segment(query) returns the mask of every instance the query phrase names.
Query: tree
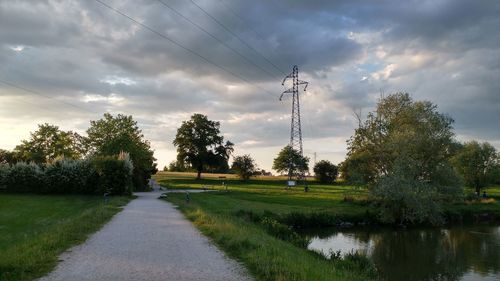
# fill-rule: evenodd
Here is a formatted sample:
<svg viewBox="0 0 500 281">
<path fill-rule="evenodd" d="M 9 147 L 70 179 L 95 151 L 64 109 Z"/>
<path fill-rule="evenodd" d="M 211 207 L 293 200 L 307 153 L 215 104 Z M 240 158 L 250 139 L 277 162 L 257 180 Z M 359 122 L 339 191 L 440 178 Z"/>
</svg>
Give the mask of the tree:
<svg viewBox="0 0 500 281">
<path fill-rule="evenodd" d="M 248 180 L 250 177 L 256 173 L 257 169 L 254 159 L 252 159 L 250 155 L 246 154 L 246 155 L 234 157 L 232 166 L 232 170 L 233 170 L 238 174 L 240 178 L 244 180 Z"/>
<path fill-rule="evenodd" d="M 454 166 L 462 176 L 468 186 L 473 187 L 478 195 L 483 187 L 485 187 L 489 184 L 494 182 L 500 162 L 500 156 L 492 145 L 487 142 L 479 143 L 476 141 L 472 141 L 464 144 L 458 152 L 453 158 L 453 164 Z"/>
<path fill-rule="evenodd" d="M 319 181 L 323 183 L 330 183 L 334 182 L 337 176 L 338 172 L 338 167 L 329 161 L 325 160 L 320 160 L 322 161 L 317 162 L 313 169 L 313 170 L 315 174 L 315 178 Z"/>
<path fill-rule="evenodd" d="M 170 162 L 169 167 L 169 171 L 174 172 L 185 172 L 189 170 L 189 166 L 185 163 L 177 160 L 173 160 L 175 161 Z"/>
<path fill-rule="evenodd" d="M 58 126 L 50 125 L 46 123 L 44 124 L 38 125 L 38 130 L 32 133 L 29 140 L 23 140 L 21 144 L 15 147 L 14 152 L 16 156 L 19 160 L 41 163 L 49 162 L 61 156 L 66 158 L 75 159 L 79 159 L 85 154 L 86 150 L 84 144 L 84 138 L 78 134 L 71 131 L 61 131 Z"/>
<path fill-rule="evenodd" d="M 287 145 L 279 152 L 277 157 L 274 159 L 272 168 L 278 172 L 278 173 L 283 174 L 288 173 L 290 168 L 292 176 L 296 176 L 303 172 L 307 171 L 308 169 L 309 158 L 307 157 L 301 156 L 299 152 L 293 149 L 291 146 Z"/>
<path fill-rule="evenodd" d="M 233 151 L 233 144 L 229 141 L 224 143 L 224 139 L 220 132 L 220 123 L 215 121 L 208 120 L 207 116 L 200 114 L 195 114 L 187 121 L 183 121 L 181 127 L 178 128 L 176 136 L 173 143 L 177 148 L 177 160 L 189 164 L 197 171 L 197 179 L 201 179 L 201 175 L 202 171 L 219 167 L 228 167 L 227 163 L 230 156 Z"/>
<path fill-rule="evenodd" d="M 133 120 L 132 116 L 128 116 L 120 114 L 116 116 L 106 113 L 102 119 L 95 121 L 91 121 L 91 125 L 87 132 L 88 136 L 87 143 L 90 151 L 93 155 L 106 156 L 118 155 L 122 152 L 128 152 L 134 166 L 133 173 L 133 182 L 136 190 L 145 190 L 147 186 L 147 180 L 157 171 L 153 151 L 150 147 L 149 141 L 145 140 L 142 132 L 137 125 L 137 122 Z"/>
<path fill-rule="evenodd" d="M 16 161 L 16 156 L 14 152 L 13 151 L 9 151 L 2 149 L 0 149 L 0 164 L 14 164 Z"/>
<path fill-rule="evenodd" d="M 439 206 L 439 201 L 456 199 L 460 196 L 462 191 L 458 175 L 454 173 L 449 162 L 455 150 L 454 134 L 452 130 L 453 120 L 448 116 L 437 112 L 437 106 L 427 101 L 413 101 L 407 93 L 397 93 L 381 99 L 374 112 L 369 113 L 366 120 L 360 123 L 354 134 L 348 142 L 348 154 L 343 166 L 344 177 L 362 179 L 370 188 L 374 197 L 380 204 L 381 214 L 385 220 L 390 221 L 399 220 L 412 222 L 426 220 L 438 221 L 440 209 L 430 206 Z M 391 216 L 384 214 L 384 210 L 392 210 Z M 402 208 L 391 208 L 396 202 Z"/>
</svg>

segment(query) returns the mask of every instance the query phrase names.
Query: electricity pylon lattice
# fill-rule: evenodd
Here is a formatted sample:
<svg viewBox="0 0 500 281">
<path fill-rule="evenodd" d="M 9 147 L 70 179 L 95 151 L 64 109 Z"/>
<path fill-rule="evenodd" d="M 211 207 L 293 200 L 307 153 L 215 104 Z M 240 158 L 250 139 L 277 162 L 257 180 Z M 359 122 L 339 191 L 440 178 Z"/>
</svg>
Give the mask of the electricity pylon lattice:
<svg viewBox="0 0 500 281">
<path fill-rule="evenodd" d="M 290 147 L 299 153 L 302 158 L 303 156 L 303 147 L 302 140 L 301 119 L 300 109 L 299 90 L 299 86 L 304 84 L 304 92 L 308 86 L 308 82 L 299 80 L 298 73 L 298 67 L 299 66 L 295 65 L 292 72 L 283 79 L 282 86 L 288 79 L 292 79 L 293 84 L 292 88 L 285 90 L 281 95 L 279 99 L 281 101 L 285 93 L 286 94 L 292 94 L 292 109 L 291 116 Z M 294 174 L 293 162 L 290 158 L 289 166 L 288 179 L 293 180 L 295 179 L 299 181 L 305 180 L 305 169 L 299 167 L 298 171 Z"/>
</svg>

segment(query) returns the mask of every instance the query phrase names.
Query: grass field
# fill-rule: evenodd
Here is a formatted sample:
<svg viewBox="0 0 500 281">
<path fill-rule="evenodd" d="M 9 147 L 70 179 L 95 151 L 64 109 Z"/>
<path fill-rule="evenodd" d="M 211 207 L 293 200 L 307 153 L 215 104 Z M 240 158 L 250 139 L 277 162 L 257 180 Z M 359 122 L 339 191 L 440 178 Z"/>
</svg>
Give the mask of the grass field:
<svg viewBox="0 0 500 281">
<path fill-rule="evenodd" d="M 195 180 L 195 174 L 160 172 L 155 176 L 159 183 L 171 189 L 208 189 L 219 190 L 216 192 L 190 193 L 190 203 L 186 203 L 184 194 L 170 194 L 167 200 L 177 205 L 180 209 L 202 232 L 208 236 L 231 256 L 243 262 L 258 280 L 371 280 L 376 279 L 372 272 L 362 269 L 361 263 L 347 260 L 329 261 L 320 256 L 292 243 L 279 239 L 259 224 L 242 214 L 254 213 L 258 216 L 269 212 L 281 216 L 296 214 L 327 214 L 342 220 L 359 221 L 368 217 L 372 220 L 376 215 L 376 210 L 367 203 L 367 190 L 339 184 L 326 185 L 310 182 L 310 191 L 306 193 L 299 186 L 285 191 L 285 177 L 261 177 L 245 182 L 240 181 L 233 175 L 222 175 L 204 174 L 202 180 Z M 446 206 L 446 212 L 471 215 L 487 212 L 500 214 L 500 186 L 488 189 L 489 196 L 495 196 L 487 202 L 457 204 Z M 227 185 L 229 192 L 225 192 L 222 182 Z"/>
<path fill-rule="evenodd" d="M 49 271 L 56 265 L 59 254 L 73 245 L 81 243 L 92 233 L 96 231 L 124 206 L 131 198 L 125 197 L 114 197 L 110 199 L 108 204 L 104 205 L 102 198 L 93 196 L 78 196 L 74 195 L 62 196 L 14 194 L 8 194 L 0 193 L 0 280 L 30 280 L 42 276 Z"/>
<path fill-rule="evenodd" d="M 240 181 L 233 175 L 205 174 L 201 180 L 195 180 L 195 173 L 180 173 L 160 172 L 155 177 L 159 183 L 171 189 L 200 189 L 204 188 L 222 191 L 226 189 L 222 186 L 223 181 L 230 193 L 204 193 L 203 195 L 191 194 L 195 196 L 209 197 L 211 199 L 203 200 L 203 204 L 208 204 L 211 210 L 218 212 L 229 212 L 241 210 L 252 210 L 269 211 L 275 213 L 286 213 L 294 211 L 307 212 L 333 212 L 350 217 L 357 215 L 363 215 L 369 209 L 366 205 L 366 190 L 340 184 L 330 185 L 324 185 L 313 182 L 309 183 L 310 191 L 306 193 L 303 188 L 298 186 L 291 189 L 285 190 L 286 177 L 258 177 L 246 182 Z M 343 198 L 354 199 L 354 202 L 345 200 Z M 225 180 L 219 177 L 226 176 Z"/>
</svg>

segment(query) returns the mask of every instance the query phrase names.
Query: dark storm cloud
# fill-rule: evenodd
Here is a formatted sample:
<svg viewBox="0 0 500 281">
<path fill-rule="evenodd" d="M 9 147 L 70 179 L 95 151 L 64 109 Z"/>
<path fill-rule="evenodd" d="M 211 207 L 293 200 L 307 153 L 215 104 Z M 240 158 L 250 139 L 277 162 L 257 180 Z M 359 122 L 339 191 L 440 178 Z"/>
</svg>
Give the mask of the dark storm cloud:
<svg viewBox="0 0 500 281">
<path fill-rule="evenodd" d="M 289 73 L 294 64 L 299 65 L 301 79 L 311 82 L 307 93 L 301 92 L 304 139 L 310 143 L 319 144 L 336 157 L 345 147 L 332 144 L 331 139 L 348 139 L 356 123 L 352 111 L 366 113 L 372 109 L 380 95 L 400 91 L 410 92 L 415 99 L 427 99 L 437 104 L 440 110 L 454 117 L 457 135 L 463 139 L 477 138 L 500 144 L 499 116 L 500 100 L 500 37 L 495 35 L 500 28 L 500 3 L 496 1 L 359 1 L 263 1 L 194 0 L 194 1 L 253 48 L 246 46 L 189 1 L 162 0 L 247 58 L 241 57 L 180 17 L 157 1 L 127 1 L 109 0 L 105 2 L 227 70 L 220 69 L 194 54 L 135 24 L 94 1 L 0 1 L 0 78 L 39 92 L 44 95 L 29 93 L 0 84 L 1 111 L 0 118 L 12 122 L 12 115 L 18 114 L 17 125 L 32 128 L 33 121 L 64 122 L 66 127 L 86 128 L 89 119 L 96 119 L 103 112 L 133 114 L 158 149 L 172 150 L 171 140 L 179 123 L 195 112 L 201 112 L 222 123 L 222 128 L 227 137 L 242 148 L 281 147 L 288 142 L 290 102 L 289 96 L 279 103 L 278 96 L 285 89 L 279 84 L 284 75 Z"/>
</svg>

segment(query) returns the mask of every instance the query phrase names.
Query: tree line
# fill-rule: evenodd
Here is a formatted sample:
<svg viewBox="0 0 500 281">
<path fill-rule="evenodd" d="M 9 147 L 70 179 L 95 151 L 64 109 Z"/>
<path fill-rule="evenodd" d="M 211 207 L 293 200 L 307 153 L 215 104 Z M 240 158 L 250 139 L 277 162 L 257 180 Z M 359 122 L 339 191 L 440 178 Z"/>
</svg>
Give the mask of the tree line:
<svg viewBox="0 0 500 281">
<path fill-rule="evenodd" d="M 346 159 L 337 166 L 330 162 L 323 160 L 318 162 L 313 169 L 317 180 L 321 182 L 334 182 L 339 173 L 347 183 L 368 187 L 370 201 L 377 206 L 382 220 L 391 223 L 416 223 L 425 221 L 438 224 L 443 220 L 442 211 L 444 202 L 458 202 L 464 199 L 464 185 L 474 188 L 477 198 L 484 188 L 500 178 L 500 155 L 491 144 L 472 141 L 461 143 L 456 139 L 453 127 L 454 120 L 450 116 L 440 113 L 436 105 L 428 101 L 414 101 L 408 93 L 396 93 L 380 99 L 374 111 L 369 113 L 364 121 L 360 119 L 352 137 L 347 141 L 348 151 Z M 199 179 L 203 171 L 228 170 L 228 160 L 233 151 L 233 144 L 229 141 L 225 141 L 220 132 L 220 123 L 208 120 L 207 116 L 196 114 L 189 120 L 182 123 L 173 142 L 177 149 L 177 160 L 172 164 L 172 168 L 194 169 Z M 285 146 L 273 161 L 273 169 L 282 174 L 291 173 L 294 177 L 308 170 L 309 158 L 303 156 L 289 146 Z M 253 175 L 256 165 L 250 155 L 234 156 L 232 168 L 245 181 Z"/>
<path fill-rule="evenodd" d="M 31 133 L 29 140 L 24 140 L 11 151 L 0 150 L 0 163 L 13 165 L 18 163 L 51 164 L 61 159 L 73 160 L 117 157 L 122 153 L 127 153 L 133 166 L 131 180 L 134 190 L 140 191 L 147 189 L 147 180 L 157 171 L 154 157 L 149 141 L 145 140 L 144 136 L 132 117 L 120 114 L 113 116 L 107 112 L 100 120 L 90 121 L 90 126 L 86 132 L 86 137 L 73 132 L 61 130 L 58 126 L 47 124 L 38 125 L 38 129 Z"/>
<path fill-rule="evenodd" d="M 464 194 L 463 185 L 473 187 L 478 197 L 485 187 L 500 178 L 499 154 L 491 144 L 472 141 L 461 143 L 457 141 L 453 129 L 454 120 L 450 116 L 440 113 L 436 105 L 428 101 L 414 101 L 408 93 L 396 93 L 380 99 L 374 111 L 369 113 L 364 121 L 360 119 L 352 137 L 347 141 L 348 151 L 345 161 L 337 165 L 325 160 L 318 161 L 313 169 L 317 180 L 326 183 L 333 183 L 339 175 L 349 184 L 367 186 L 371 201 L 376 204 L 384 221 L 393 223 L 398 221 L 402 223 L 428 221 L 439 223 L 442 219 L 442 203 L 462 200 Z M 135 190 L 145 190 L 149 177 L 157 171 L 152 148 L 131 116 L 121 115 L 113 116 L 106 113 L 101 120 L 91 121 L 85 137 L 74 132 L 60 130 L 57 126 L 46 124 L 39 125 L 38 130 L 11 151 L 0 150 L 0 163 L 30 162 L 35 163 L 50 163 L 61 157 L 68 159 L 86 159 L 99 156 L 111 156 L 127 152 L 133 165 L 132 181 Z M 209 120 L 207 116 L 200 114 L 193 114 L 190 119 L 182 122 L 172 143 L 176 148 L 178 158 L 167 167 L 172 171 L 196 171 L 198 180 L 203 172 L 236 172 L 244 181 L 257 174 L 268 174 L 260 169 L 250 155 L 233 155 L 234 144 L 224 138 L 220 131 L 220 122 Z M 279 173 L 297 175 L 309 169 L 309 158 L 303 156 L 289 146 L 285 146 L 273 160 L 273 169 Z M 229 167 L 229 158 L 233 156 L 233 163 Z"/>
</svg>

